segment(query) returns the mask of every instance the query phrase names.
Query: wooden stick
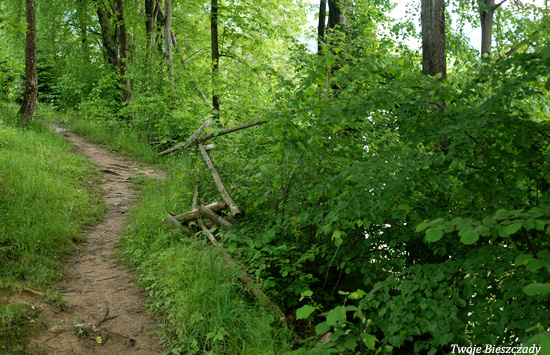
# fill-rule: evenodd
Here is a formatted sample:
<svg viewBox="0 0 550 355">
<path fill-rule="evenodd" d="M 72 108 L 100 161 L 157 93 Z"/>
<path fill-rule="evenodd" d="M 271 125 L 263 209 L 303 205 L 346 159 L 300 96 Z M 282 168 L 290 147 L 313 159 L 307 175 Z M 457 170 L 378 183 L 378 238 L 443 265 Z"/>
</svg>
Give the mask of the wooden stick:
<svg viewBox="0 0 550 355">
<path fill-rule="evenodd" d="M 220 225 L 224 230 L 228 230 L 231 228 L 232 224 L 206 207 L 207 206 L 201 206 L 200 205 L 199 210 L 200 215 L 209 219 L 216 225 L 219 227 Z"/>
<path fill-rule="evenodd" d="M 223 257 L 227 264 L 231 266 L 235 266 L 239 268 L 239 277 L 241 281 L 245 284 L 259 301 L 263 303 L 274 316 L 282 325 L 286 325 L 286 318 L 283 313 L 278 306 L 273 303 L 254 283 L 253 281 L 247 274 L 233 259 L 220 245 L 214 236 L 208 229 L 200 219 L 199 224 L 213 245 L 221 248 L 223 253 Z"/>
<path fill-rule="evenodd" d="M 236 222 L 234 217 L 231 215 L 226 215 L 228 216 L 223 216 L 223 219 L 232 224 Z M 210 222 L 205 224 L 208 229 L 212 228 L 215 224 L 212 222 Z"/>
<path fill-rule="evenodd" d="M 196 208 L 192 210 L 192 211 L 178 215 L 175 216 L 175 219 L 183 223 L 184 223 L 195 220 L 198 218 L 198 214 L 199 210 L 200 209 Z M 218 212 L 223 210 L 227 208 L 228 207 L 226 203 L 222 201 L 218 201 L 213 203 L 206 206 L 209 209 L 214 212 Z"/>
<path fill-rule="evenodd" d="M 199 144 L 199 149 L 209 169 L 220 194 L 229 207 L 233 216 L 238 220 L 242 218 L 244 215 L 240 210 L 227 191 L 220 178 L 217 172 L 209 155 L 204 148 L 203 144 Z"/>
<path fill-rule="evenodd" d="M 22 287 L 23 290 L 28 292 L 32 294 L 40 297 L 44 297 L 44 293 L 25 287 Z"/>
<path fill-rule="evenodd" d="M 200 126 L 198 130 L 184 143 L 179 144 L 175 146 L 157 154 L 157 156 L 162 156 L 173 152 L 182 149 L 189 147 L 192 143 L 196 141 L 198 137 L 202 135 L 207 128 L 212 124 L 212 120 L 208 119 L 204 124 Z"/>
<path fill-rule="evenodd" d="M 212 150 L 216 147 L 215 146 L 214 144 L 206 144 L 208 145 L 204 145 L 205 150 L 208 151 Z"/>
<path fill-rule="evenodd" d="M 176 227 L 179 228 L 181 228 L 182 224 L 173 216 L 169 214 L 168 214 L 166 218 L 166 220 Z"/>
<path fill-rule="evenodd" d="M 250 122 L 225 129 L 221 131 L 216 134 L 207 134 L 200 138 L 199 142 L 204 142 L 214 137 L 215 137 L 231 133 L 240 130 L 248 128 L 253 126 L 262 124 L 267 123 L 267 121 L 259 120 L 258 120 Z"/>
</svg>

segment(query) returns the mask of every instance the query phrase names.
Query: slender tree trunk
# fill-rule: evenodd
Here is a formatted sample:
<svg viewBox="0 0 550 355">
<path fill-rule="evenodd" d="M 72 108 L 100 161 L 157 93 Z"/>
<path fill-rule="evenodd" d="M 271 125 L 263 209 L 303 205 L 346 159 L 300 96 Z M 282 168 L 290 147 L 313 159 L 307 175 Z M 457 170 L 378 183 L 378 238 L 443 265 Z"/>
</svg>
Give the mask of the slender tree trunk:
<svg viewBox="0 0 550 355">
<path fill-rule="evenodd" d="M 131 84 L 127 74 L 127 63 L 129 47 L 127 31 L 124 18 L 123 5 L 122 0 L 114 0 L 114 10 L 116 14 L 117 22 L 116 32 L 119 45 L 118 49 L 119 51 L 119 61 L 120 85 L 122 93 L 122 100 L 124 105 L 128 105 L 132 98 L 131 88 Z M 125 117 L 128 121 L 134 118 L 130 115 Z"/>
<path fill-rule="evenodd" d="M 153 45 L 155 38 L 155 23 L 157 15 L 156 12 L 156 0 L 145 0 L 145 13 L 146 19 L 145 23 L 147 36 L 147 47 L 148 49 Z"/>
<path fill-rule="evenodd" d="M 481 55 L 486 53 L 491 54 L 492 31 L 495 6 L 495 0 L 479 0 L 479 6 L 481 29 L 482 34 L 481 37 Z"/>
<path fill-rule="evenodd" d="M 219 54 L 218 31 L 218 0 L 211 0 L 211 45 L 212 67 L 212 95 L 213 117 L 218 126 L 222 126 L 220 120 L 220 102 L 218 94 L 217 95 L 218 86 Z"/>
<path fill-rule="evenodd" d="M 495 10 L 500 6 L 508 0 L 503 0 L 499 3 L 495 5 L 495 0 L 478 0 L 479 11 L 480 17 L 480 21 L 482 34 L 481 43 L 481 55 L 487 54 L 491 54 L 491 48 L 493 29 L 493 23 Z"/>
<path fill-rule="evenodd" d="M 25 0 L 27 26 L 25 52 L 25 69 L 26 75 L 25 90 L 22 105 L 18 113 L 22 116 L 22 122 L 25 126 L 29 123 L 32 117 L 36 103 L 38 90 L 37 64 L 36 57 L 36 15 L 35 0 Z"/>
<path fill-rule="evenodd" d="M 326 27 L 326 0 L 320 0 L 319 14 L 318 29 L 318 38 L 317 42 L 318 46 L 318 53 L 321 53 L 321 46 L 325 43 Z"/>
<path fill-rule="evenodd" d="M 81 40 L 82 54 L 84 59 L 86 63 L 90 63 L 91 61 L 89 46 L 88 41 L 88 29 L 87 25 L 84 20 L 83 17 L 82 10 L 83 12 L 82 6 L 78 6 L 77 9 L 78 15 L 78 19 L 81 35 Z"/>
<path fill-rule="evenodd" d="M 172 19 L 172 9 L 171 0 L 165 0 L 165 21 L 164 30 L 165 42 L 166 58 L 168 65 L 168 80 L 172 88 L 174 88 L 173 73 L 173 65 L 172 44 L 173 46 L 171 25 Z"/>
<path fill-rule="evenodd" d="M 423 74 L 433 76 L 441 73 L 440 81 L 443 81 L 446 77 L 445 35 L 445 5 L 444 0 L 422 0 L 421 5 L 422 36 L 423 66 Z"/>
</svg>

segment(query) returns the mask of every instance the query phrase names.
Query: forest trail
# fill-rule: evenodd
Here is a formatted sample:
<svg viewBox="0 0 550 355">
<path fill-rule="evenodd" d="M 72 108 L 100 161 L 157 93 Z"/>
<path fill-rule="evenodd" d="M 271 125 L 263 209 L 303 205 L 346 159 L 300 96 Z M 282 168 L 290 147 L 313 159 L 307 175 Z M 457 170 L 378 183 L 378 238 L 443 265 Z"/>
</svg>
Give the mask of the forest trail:
<svg viewBox="0 0 550 355">
<path fill-rule="evenodd" d="M 145 300 L 144 294 L 131 284 L 133 277 L 126 267 L 117 264 L 112 255 L 116 250 L 116 243 L 125 225 L 125 213 L 136 199 L 136 192 L 132 189 L 130 179 L 142 175 L 152 178 L 161 179 L 165 177 L 163 173 L 110 153 L 106 150 L 61 127 L 55 127 L 56 132 L 72 143 L 75 147 L 76 152 L 93 161 L 104 174 L 100 185 L 107 208 L 102 221 L 84 232 L 85 241 L 77 246 L 77 250 L 65 266 L 66 278 L 57 285 L 67 303 L 65 310 L 61 311 L 57 308 L 44 302 L 38 306 L 44 309 L 44 325 L 49 329 L 45 334 L 31 341 L 30 348 L 37 347 L 47 354 L 159 354 L 163 351 L 155 334 L 157 330 L 156 322 L 144 312 Z"/>
</svg>

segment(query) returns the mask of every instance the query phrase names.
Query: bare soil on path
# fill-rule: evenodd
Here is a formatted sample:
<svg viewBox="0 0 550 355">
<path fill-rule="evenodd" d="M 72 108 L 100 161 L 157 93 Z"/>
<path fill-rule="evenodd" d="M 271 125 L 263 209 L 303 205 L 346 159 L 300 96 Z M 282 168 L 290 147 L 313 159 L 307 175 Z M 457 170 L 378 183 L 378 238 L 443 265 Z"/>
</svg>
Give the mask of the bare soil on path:
<svg viewBox="0 0 550 355">
<path fill-rule="evenodd" d="M 131 186 L 131 179 L 140 175 L 160 179 L 165 177 L 163 173 L 136 163 L 127 158 L 117 156 L 71 132 L 59 127 L 55 127 L 56 131 L 75 146 L 75 151 L 93 161 L 104 174 L 100 185 L 107 208 L 103 220 L 97 225 L 84 232 L 85 242 L 78 245 L 77 250 L 65 266 L 66 278 L 57 286 L 67 303 L 64 311 L 32 295 L 22 295 L 42 310 L 44 325 L 48 330 L 31 341 L 30 348 L 38 348 L 45 354 L 162 354 L 162 348 L 155 334 L 158 330 L 155 320 L 151 318 L 144 312 L 145 296 L 140 290 L 131 284 L 133 277 L 127 268 L 116 263 L 112 255 L 116 250 L 116 243 L 125 225 L 125 214 L 136 199 L 136 193 Z"/>
</svg>

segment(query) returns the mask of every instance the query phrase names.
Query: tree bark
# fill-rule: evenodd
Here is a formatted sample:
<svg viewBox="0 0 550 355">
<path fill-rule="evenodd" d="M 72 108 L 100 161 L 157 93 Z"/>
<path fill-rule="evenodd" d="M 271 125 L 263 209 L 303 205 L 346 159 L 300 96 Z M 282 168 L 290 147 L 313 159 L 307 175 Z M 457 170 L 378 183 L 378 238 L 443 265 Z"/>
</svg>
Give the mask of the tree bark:
<svg viewBox="0 0 550 355">
<path fill-rule="evenodd" d="M 491 45 L 492 41 L 493 25 L 494 13 L 497 8 L 508 0 L 504 0 L 497 4 L 495 4 L 495 0 L 478 0 L 478 4 L 480 17 L 480 21 L 482 34 L 481 39 L 481 55 L 487 54 L 491 54 Z"/>
<path fill-rule="evenodd" d="M 218 87 L 217 89 L 218 80 L 219 60 L 220 56 L 219 52 L 218 33 L 218 0 L 211 0 L 211 46 L 212 68 L 212 104 L 213 112 L 212 110 L 213 117 L 216 122 L 218 126 L 221 126 L 220 117 L 220 102 L 218 94 L 217 95 Z"/>
<path fill-rule="evenodd" d="M 117 40 L 111 25 L 111 16 L 109 12 L 104 8 L 104 6 L 101 2 L 98 4 L 97 13 L 99 22 L 101 29 L 102 39 L 102 43 L 104 48 L 107 61 L 115 68 L 119 68 L 118 49 Z"/>
<path fill-rule="evenodd" d="M 228 230 L 231 228 L 232 224 L 206 207 L 207 206 L 200 206 L 199 208 L 199 212 L 202 217 L 205 217 L 211 220 L 215 225 L 219 227 L 221 226 L 224 230 Z"/>
<path fill-rule="evenodd" d="M 225 215 L 227 216 L 223 216 L 223 219 L 232 224 L 236 222 L 237 222 L 233 216 L 231 215 Z M 212 228 L 215 224 L 212 222 L 210 222 L 205 224 L 208 229 Z"/>
<path fill-rule="evenodd" d="M 22 123 L 27 126 L 33 115 L 37 99 L 38 89 L 37 63 L 36 56 L 36 9 L 34 0 L 26 0 L 25 3 L 27 28 L 25 50 L 25 71 L 26 75 L 25 88 L 23 100 L 19 113 L 22 117 Z"/>
<path fill-rule="evenodd" d="M 253 126 L 263 124 L 268 122 L 266 121 L 261 120 L 258 120 L 254 121 L 239 125 L 225 129 L 221 131 L 216 134 L 207 134 L 198 140 L 201 142 L 204 142 L 214 137 L 216 137 L 234 132 L 240 130 L 248 128 Z"/>
<path fill-rule="evenodd" d="M 168 80 L 173 90 L 174 87 L 173 74 L 173 64 L 172 45 L 173 45 L 171 24 L 172 22 L 172 9 L 171 0 L 165 0 L 165 22 L 164 27 L 165 43 L 166 59 L 168 66 Z"/>
<path fill-rule="evenodd" d="M 178 215 L 175 216 L 175 219 L 183 223 L 185 223 L 196 220 L 198 217 L 199 210 L 198 207 L 192 209 L 192 211 Z M 217 202 L 207 205 L 206 207 L 210 210 L 214 212 L 219 212 L 227 208 L 228 206 L 225 202 L 221 201 L 217 201 Z M 198 197 L 198 192 L 197 195 Z"/>
<path fill-rule="evenodd" d="M 175 146 L 157 154 L 157 156 L 162 156 L 181 149 L 185 149 L 188 147 L 200 137 L 208 127 L 212 124 L 212 120 L 209 119 L 202 125 L 199 128 L 185 143 L 179 144 Z"/>
<path fill-rule="evenodd" d="M 145 0 L 145 15 L 146 17 L 145 22 L 147 37 L 147 48 L 149 49 L 154 43 L 155 22 L 157 17 L 156 8 L 156 0 Z"/>
<path fill-rule="evenodd" d="M 422 36 L 423 74 L 431 76 L 441 74 L 440 81 L 443 81 L 446 77 L 445 37 L 445 5 L 444 0 L 422 0 L 421 5 Z"/>
<path fill-rule="evenodd" d="M 234 218 L 238 220 L 242 218 L 243 214 L 240 210 L 227 191 L 218 174 L 209 155 L 201 144 L 199 144 L 199 149 L 209 169 L 220 194 L 229 207 Z"/>
<path fill-rule="evenodd" d="M 347 29 L 350 25 L 349 18 L 347 14 L 352 11 L 352 4 L 351 0 L 328 0 L 329 13 L 328 20 L 327 31 L 330 31 L 340 25 L 340 29 Z"/>
<path fill-rule="evenodd" d="M 119 46 L 119 61 L 120 85 L 122 93 L 122 100 L 124 105 L 128 105 L 132 99 L 131 86 L 130 80 L 127 75 L 127 61 L 129 48 L 127 31 L 124 18 L 123 5 L 122 0 L 114 0 L 114 10 L 116 14 L 117 20 L 116 32 Z M 133 116 L 129 115 L 124 118 L 127 120 L 132 120 Z"/>
<path fill-rule="evenodd" d="M 326 0 L 320 0 L 319 14 L 318 27 L 318 38 L 317 42 L 318 46 L 318 53 L 321 53 L 321 48 L 323 43 L 324 45 L 326 38 L 325 40 L 326 28 Z"/>
</svg>

